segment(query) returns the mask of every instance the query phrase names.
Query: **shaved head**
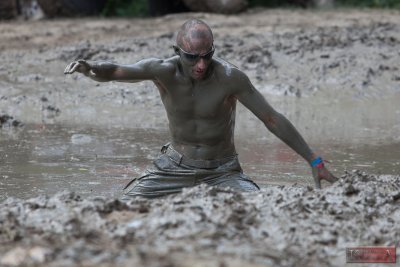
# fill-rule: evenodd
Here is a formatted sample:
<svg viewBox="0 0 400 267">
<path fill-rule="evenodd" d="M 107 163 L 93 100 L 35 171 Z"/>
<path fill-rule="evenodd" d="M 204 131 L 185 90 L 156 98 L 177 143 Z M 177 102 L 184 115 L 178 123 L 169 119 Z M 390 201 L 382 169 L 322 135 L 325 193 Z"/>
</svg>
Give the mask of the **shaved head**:
<svg viewBox="0 0 400 267">
<path fill-rule="evenodd" d="M 197 19 L 192 19 L 185 22 L 181 27 L 177 35 L 176 43 L 180 47 L 189 51 L 195 48 L 196 44 L 201 43 L 204 45 L 211 46 L 213 42 L 213 36 L 212 32 L 210 28 L 204 21 Z"/>
</svg>

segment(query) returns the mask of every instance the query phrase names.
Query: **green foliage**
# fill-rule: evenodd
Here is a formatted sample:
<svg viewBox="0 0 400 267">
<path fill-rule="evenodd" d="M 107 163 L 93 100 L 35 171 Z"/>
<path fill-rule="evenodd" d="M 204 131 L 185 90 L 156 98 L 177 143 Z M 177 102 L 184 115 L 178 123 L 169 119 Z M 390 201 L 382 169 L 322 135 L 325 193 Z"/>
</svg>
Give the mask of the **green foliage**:
<svg viewBox="0 0 400 267">
<path fill-rule="evenodd" d="M 335 6 L 340 7 L 360 7 L 381 8 L 396 8 L 400 9 L 400 0 L 335 0 Z M 297 5 L 308 2 L 311 4 L 312 0 L 249 0 L 249 5 L 252 7 L 258 6 L 271 7 L 285 7 L 297 4 Z"/>
<path fill-rule="evenodd" d="M 141 17 L 146 16 L 149 14 L 148 5 L 148 1 L 146 0 L 108 0 L 106 5 L 102 12 L 103 17 L 104 16 L 129 17 Z"/>
<path fill-rule="evenodd" d="M 336 2 L 338 6 L 343 6 L 360 7 L 381 8 L 400 8 L 400 0 L 338 0 L 334 1 Z"/>
<path fill-rule="evenodd" d="M 102 16 L 127 17 L 141 17 L 149 15 L 149 11 L 148 0 L 108 0 L 106 5 L 102 12 Z M 393 8 L 400 9 L 400 0 L 335 0 L 335 7 L 350 7 L 361 8 L 365 7 L 372 8 Z M 267 7 L 284 7 L 297 6 L 301 5 L 306 6 L 305 3 L 313 1 L 311 0 L 249 0 L 249 6 L 252 7 L 260 6 Z"/>
<path fill-rule="evenodd" d="M 289 6 L 291 5 L 293 1 L 287 0 L 249 0 L 249 6 L 252 7 L 260 6 L 267 7 L 282 7 Z"/>
</svg>

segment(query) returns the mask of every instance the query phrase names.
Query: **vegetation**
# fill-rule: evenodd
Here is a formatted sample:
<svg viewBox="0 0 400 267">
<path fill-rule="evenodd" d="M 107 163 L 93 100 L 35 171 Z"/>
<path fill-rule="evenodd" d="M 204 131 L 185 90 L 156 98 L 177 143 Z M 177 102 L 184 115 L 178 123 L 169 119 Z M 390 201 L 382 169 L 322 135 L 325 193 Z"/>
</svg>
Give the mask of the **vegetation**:
<svg viewBox="0 0 400 267">
<path fill-rule="evenodd" d="M 135 17 L 150 16 L 148 0 L 108 0 L 106 5 L 102 13 L 103 16 L 131 17 Z M 334 0 L 335 5 L 336 7 L 373 8 L 395 8 L 400 9 L 400 0 Z M 311 3 L 313 0 L 249 0 L 249 6 L 252 7 L 262 6 L 265 7 L 282 7 L 299 6 L 306 7 L 307 3 Z"/>
<path fill-rule="evenodd" d="M 102 12 L 103 17 L 104 16 L 129 17 L 138 17 L 147 16 L 149 15 L 148 4 L 148 0 L 108 0 L 106 5 Z"/>
<path fill-rule="evenodd" d="M 365 8 L 363 7 L 376 8 L 396 8 L 400 9 L 400 0 L 334 0 L 334 5 L 337 7 L 352 7 L 356 8 L 360 7 Z M 249 5 L 252 7 L 260 6 L 269 7 L 274 7 L 295 6 L 293 5 L 302 6 L 306 6 L 306 3 L 312 2 L 312 0 L 249 0 Z"/>
<path fill-rule="evenodd" d="M 336 2 L 338 6 L 361 7 L 380 8 L 395 8 L 400 9 L 400 0 L 337 0 L 334 2 Z"/>
</svg>

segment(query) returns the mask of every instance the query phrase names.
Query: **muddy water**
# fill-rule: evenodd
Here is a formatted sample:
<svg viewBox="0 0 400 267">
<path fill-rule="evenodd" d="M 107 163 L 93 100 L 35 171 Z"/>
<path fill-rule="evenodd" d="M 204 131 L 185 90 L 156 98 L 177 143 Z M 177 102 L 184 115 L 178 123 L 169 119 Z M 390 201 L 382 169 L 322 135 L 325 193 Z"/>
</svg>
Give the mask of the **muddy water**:
<svg viewBox="0 0 400 267">
<path fill-rule="evenodd" d="M 65 127 L 54 125 L 28 125 L 19 129 L 4 128 L 0 133 L 0 201 L 12 196 L 25 199 L 42 194 L 51 195 L 61 190 L 73 191 L 83 196 L 95 196 L 118 197 L 124 185 L 133 177 L 140 175 L 157 155 L 161 146 L 168 141 L 168 132 L 164 129 L 158 129 L 94 128 Z M 279 141 L 266 138 L 262 139 L 239 133 L 236 139 L 237 147 L 244 171 L 263 187 L 270 185 L 289 185 L 293 184 L 312 185 L 312 181 L 307 164 L 284 144 Z M 329 168 L 338 176 L 342 175 L 345 170 L 360 169 L 370 173 L 396 175 L 400 173 L 400 143 L 379 144 L 373 141 L 368 144 L 321 143 L 312 145 L 322 151 L 330 161 Z"/>
<path fill-rule="evenodd" d="M 2 156 L 1 173 L 2 180 L 0 191 L 1 199 L 11 196 L 26 198 L 42 193 L 51 194 L 63 189 L 75 191 L 83 195 L 98 195 L 115 196 L 120 192 L 121 188 L 131 177 L 141 173 L 149 162 L 151 157 L 155 156 L 157 151 L 156 147 L 158 138 L 166 140 L 164 131 L 140 129 L 127 130 L 115 129 L 100 129 L 68 128 L 57 126 L 40 126 L 30 125 L 16 131 L 2 132 L 0 148 Z"/>
</svg>

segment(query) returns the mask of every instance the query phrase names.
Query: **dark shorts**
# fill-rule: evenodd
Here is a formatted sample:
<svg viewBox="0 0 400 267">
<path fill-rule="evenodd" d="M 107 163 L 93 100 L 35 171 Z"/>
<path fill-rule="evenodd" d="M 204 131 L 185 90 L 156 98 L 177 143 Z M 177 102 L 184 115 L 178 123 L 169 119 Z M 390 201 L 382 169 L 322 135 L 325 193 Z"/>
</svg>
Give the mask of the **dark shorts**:
<svg viewBox="0 0 400 267">
<path fill-rule="evenodd" d="M 218 160 L 219 165 L 215 167 L 216 161 L 193 161 L 193 164 L 198 166 L 190 166 L 184 163 L 191 163 L 190 160 L 185 161 L 183 156 L 181 155 L 170 146 L 167 145 L 162 148 L 162 153 L 157 159 L 153 161 L 153 168 L 147 170 L 145 175 L 134 179 L 128 183 L 124 190 L 122 199 L 125 200 L 138 196 L 148 198 L 161 197 L 170 194 L 181 192 L 183 188 L 195 186 L 204 183 L 211 186 L 228 187 L 240 191 L 259 191 L 258 185 L 244 175 L 236 155 L 225 159 Z"/>
</svg>

